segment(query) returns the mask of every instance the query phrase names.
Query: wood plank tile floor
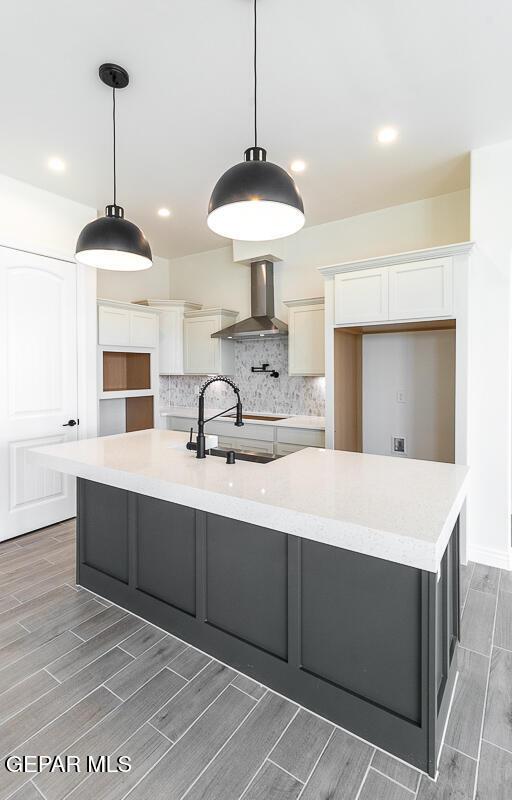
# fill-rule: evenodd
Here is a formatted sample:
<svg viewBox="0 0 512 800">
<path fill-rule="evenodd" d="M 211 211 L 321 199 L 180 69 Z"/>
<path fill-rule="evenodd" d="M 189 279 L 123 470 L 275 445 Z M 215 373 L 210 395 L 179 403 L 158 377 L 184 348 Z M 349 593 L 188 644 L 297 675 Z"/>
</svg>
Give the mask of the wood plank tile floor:
<svg viewBox="0 0 512 800">
<path fill-rule="evenodd" d="M 65 800 L 123 800 L 324 800 L 503 800 L 512 798 L 512 574 L 474 564 L 462 568 L 463 620 L 459 675 L 436 782 L 171 636 L 74 584 L 75 524 L 72 520 L 0 544 L 0 800 Z M 130 772 L 109 773 L 11 772 L 6 769 L 7 755 L 67 755 L 129 757 L 133 766 Z"/>
</svg>

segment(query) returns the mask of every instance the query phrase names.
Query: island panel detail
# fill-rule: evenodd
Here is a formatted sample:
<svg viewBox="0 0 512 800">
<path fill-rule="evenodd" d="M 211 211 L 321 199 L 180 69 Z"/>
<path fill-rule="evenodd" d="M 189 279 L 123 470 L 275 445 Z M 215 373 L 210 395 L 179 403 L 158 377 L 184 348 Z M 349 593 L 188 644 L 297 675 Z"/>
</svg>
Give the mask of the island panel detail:
<svg viewBox="0 0 512 800">
<path fill-rule="evenodd" d="M 78 479 L 78 505 L 77 582 L 159 626 L 284 695 L 434 776 L 436 763 L 455 679 L 457 643 L 459 636 L 458 523 L 446 548 L 439 575 L 198 510 L 82 479 Z"/>
</svg>

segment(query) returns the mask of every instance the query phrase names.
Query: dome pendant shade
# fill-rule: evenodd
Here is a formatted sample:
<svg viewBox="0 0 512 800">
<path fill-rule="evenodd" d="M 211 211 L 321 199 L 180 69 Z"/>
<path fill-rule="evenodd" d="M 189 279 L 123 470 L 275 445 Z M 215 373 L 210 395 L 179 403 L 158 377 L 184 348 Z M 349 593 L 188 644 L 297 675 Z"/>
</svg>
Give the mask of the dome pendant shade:
<svg viewBox="0 0 512 800">
<path fill-rule="evenodd" d="M 113 204 L 106 206 L 105 216 L 88 223 L 81 232 L 77 242 L 75 256 L 76 261 L 85 265 L 106 270 L 125 271 L 145 270 L 152 266 L 152 255 L 150 246 L 143 232 L 133 223 L 124 218 L 124 209 L 117 204 L 116 139 L 116 90 L 126 88 L 130 82 L 128 72 L 121 66 L 111 63 L 104 63 L 99 68 L 99 79 L 112 90 L 113 158 Z"/>
<path fill-rule="evenodd" d="M 152 265 L 152 255 L 150 246 L 143 232 L 133 223 L 124 218 L 124 211 L 122 207 L 115 205 L 108 205 L 105 210 L 105 216 L 88 223 L 81 232 L 76 247 L 76 260 L 85 265 L 108 270 L 131 271 L 149 269 Z"/>
<path fill-rule="evenodd" d="M 221 176 L 212 193 L 208 211 L 208 225 L 215 233 L 231 239 L 246 241 L 266 241 L 291 235 L 301 229 L 305 220 L 302 198 L 294 181 L 286 171 L 277 165 L 266 161 L 266 151 L 259 147 L 252 147 L 245 151 L 245 160 L 229 169 Z"/>
</svg>

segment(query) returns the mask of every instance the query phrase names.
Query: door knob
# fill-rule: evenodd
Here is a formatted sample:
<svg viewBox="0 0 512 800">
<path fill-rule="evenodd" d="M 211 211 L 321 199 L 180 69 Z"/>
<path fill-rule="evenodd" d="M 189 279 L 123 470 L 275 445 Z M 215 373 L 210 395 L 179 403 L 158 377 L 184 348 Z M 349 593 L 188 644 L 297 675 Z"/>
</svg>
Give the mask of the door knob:
<svg viewBox="0 0 512 800">
<path fill-rule="evenodd" d="M 72 419 L 71 419 L 67 421 L 69 422 L 63 424 L 63 427 L 67 426 L 71 426 L 72 427 L 77 425 L 78 424 L 76 420 Z"/>
</svg>

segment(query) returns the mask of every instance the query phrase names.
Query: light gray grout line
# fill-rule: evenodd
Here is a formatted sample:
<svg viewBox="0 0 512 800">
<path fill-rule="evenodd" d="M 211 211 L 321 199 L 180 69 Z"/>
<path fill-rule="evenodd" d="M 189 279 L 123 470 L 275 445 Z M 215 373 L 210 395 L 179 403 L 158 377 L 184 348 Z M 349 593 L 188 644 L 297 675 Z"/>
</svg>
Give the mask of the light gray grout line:
<svg viewBox="0 0 512 800">
<path fill-rule="evenodd" d="M 302 784 L 304 784 L 304 781 L 300 779 L 295 775 L 288 770 L 287 770 L 269 757 L 268 756 L 265 762 L 264 761 L 262 767 L 267 762 L 271 763 L 273 765 L 289 775 L 289 776 L 293 778 L 297 781 Z"/>
<path fill-rule="evenodd" d="M 170 672 L 171 672 L 175 675 L 181 679 L 185 681 L 186 686 L 189 682 L 190 684 L 190 679 L 188 679 L 181 675 L 173 669 L 171 668 L 169 664 L 167 664 L 163 667 L 166 669 Z"/>
<path fill-rule="evenodd" d="M 9 597 L 15 600 L 19 604 L 17 605 L 22 605 L 24 601 L 19 600 L 14 593 L 8 593 L 5 595 L 3 595 L 1 599 L 6 599 L 4 598 Z M 12 606 L 12 607 L 5 610 L 7 611 L 11 610 L 11 608 L 15 608 L 17 606 Z"/>
<path fill-rule="evenodd" d="M 154 642 L 142 651 L 136 656 L 134 656 L 128 651 L 123 648 L 119 648 L 121 649 L 136 659 L 148 652 L 153 646 L 155 646 L 161 642 L 165 637 L 166 636 L 162 636 L 162 637 L 155 642 Z M 129 638 L 137 633 L 142 629 L 139 628 L 138 630 L 133 633 L 128 637 L 126 638 L 121 641 L 126 642 L 127 638 Z M 152 623 L 145 623 L 149 625 Z M 172 634 L 168 634 L 166 635 L 170 635 Z"/>
<path fill-rule="evenodd" d="M 499 590 L 501 582 L 501 569 L 498 578 L 498 585 L 497 589 L 491 639 L 490 655 L 488 663 L 487 675 L 484 699 L 482 718 L 480 728 L 480 733 L 478 747 L 477 759 L 473 792 L 472 797 L 475 800 L 477 790 L 481 750 L 482 740 L 486 714 L 491 665 L 491 660 L 494 640 Z"/>
<path fill-rule="evenodd" d="M 231 740 L 236 734 L 240 728 L 245 722 L 247 718 L 254 710 L 257 704 L 256 702 L 248 714 L 244 719 L 240 725 L 231 734 L 214 756 L 184 793 L 179 800 L 182 800 L 189 793 L 191 789 Z M 281 740 L 283 736 L 299 712 L 300 708 L 297 706 L 295 711 L 290 720 L 281 733 L 278 738 L 262 761 L 263 764 L 273 750 Z M 261 767 L 261 764 L 252 777 L 247 785 L 239 796 L 239 800 L 247 790 L 254 780 Z M 231 687 L 234 688 L 238 691 L 238 687 Z"/>
<path fill-rule="evenodd" d="M 508 653 L 512 653 L 512 650 L 507 648 L 493 644 L 493 646 L 492 644 L 493 649 L 500 650 Z"/>
<path fill-rule="evenodd" d="M 190 729 L 206 712 L 215 701 L 228 689 L 227 685 L 217 696 L 194 720 L 176 741 L 173 746 L 174 747 L 187 733 Z M 129 792 L 125 793 L 120 800 L 122 800 L 140 784 L 155 768 L 165 756 L 169 753 L 169 748 L 153 765 L 150 769 L 145 772 L 143 776 L 130 788 Z M 240 724 L 236 729 L 242 725 L 256 706 L 256 702 L 251 708 Z M 182 690 L 181 690 L 175 694 L 179 694 Z M 176 695 L 172 696 L 176 698 Z"/>
<path fill-rule="evenodd" d="M 301 710 L 299 705 L 289 722 L 285 727 L 275 743 L 273 744 L 266 757 L 262 762 L 243 791 L 239 798 L 241 800 L 255 780 L 267 761 L 271 761 L 270 756 L 281 740 Z M 277 768 L 281 769 L 285 772 L 288 772 L 274 762 L 272 762 Z M 239 689 L 235 685 L 234 689 Z M 293 776 L 296 780 L 300 780 Z M 267 693 L 265 691 L 264 697 Z M 302 784 L 304 782 L 298 781 Z"/>
<path fill-rule="evenodd" d="M 242 799 L 256 780 L 258 776 L 263 769 L 268 759 L 263 761 L 247 785 L 242 792 L 238 800 L 242 800 Z"/>
<path fill-rule="evenodd" d="M 126 701 L 121 697 L 113 690 L 109 687 L 107 686 L 105 682 L 102 683 L 98 685 L 102 687 L 109 691 L 118 699 L 123 703 Z M 110 679 L 115 676 L 108 676 L 110 677 L 106 680 L 110 680 Z"/>
<path fill-rule="evenodd" d="M 370 764 L 370 768 L 369 768 L 368 772 L 371 770 L 381 775 L 391 782 L 410 793 L 413 798 L 416 794 L 416 790 L 412 790 L 403 784 L 398 781 Z M 363 783 L 361 787 L 362 790 Z"/>
<path fill-rule="evenodd" d="M 439 747 L 439 753 L 436 762 L 436 776 L 435 781 L 439 776 L 439 762 L 440 764 L 442 750 L 445 742 L 446 734 L 448 728 L 448 724 L 452 709 L 456 692 L 458 682 L 460 674 L 459 669 L 456 672 L 455 678 L 450 697 L 447 714 L 442 733 L 440 746 Z"/>
<path fill-rule="evenodd" d="M 356 794 L 354 800 L 359 800 L 363 787 L 366 781 L 368 775 L 371 768 L 371 764 L 375 750 L 370 759 L 366 770 L 363 778 Z"/>
<path fill-rule="evenodd" d="M 5 724 L 24 711 L 28 708 L 34 703 L 38 702 L 41 698 L 45 696 L 58 687 L 59 686 L 53 686 L 43 693 L 40 696 L 21 708 L 16 710 L 15 712 L 3 720 L 0 724 L 0 730 Z M 51 674 L 50 677 L 55 678 Z"/>
<path fill-rule="evenodd" d="M 299 800 L 303 793 L 307 785 L 320 761 L 330 742 L 334 735 L 336 729 L 334 727 L 314 764 L 311 770 L 304 783 L 304 786 L 301 790 L 297 798 Z"/>
<path fill-rule="evenodd" d="M 173 745 L 174 745 L 175 742 L 162 731 L 160 731 L 149 719 L 146 724 L 153 728 L 155 731 L 161 735 Z"/>
<path fill-rule="evenodd" d="M 103 653 L 95 657 L 92 661 L 85 665 L 75 672 L 70 675 L 61 682 L 63 683 L 79 674 L 82 670 L 87 669 L 108 653 L 115 649 L 118 645 L 114 644 Z M 60 680 L 51 672 L 50 667 L 67 653 L 64 654 L 55 659 L 48 665 L 45 668 L 49 673 L 53 677 L 57 680 Z M 109 676 L 108 680 L 122 670 L 126 665 L 125 665 L 116 672 Z M 86 642 L 81 642 L 76 646 L 79 647 Z M 77 648 L 72 648 L 68 653 L 76 649 Z M 133 655 L 129 657 L 133 659 Z"/>
<path fill-rule="evenodd" d="M 446 744 L 446 747 L 462 755 L 467 758 L 476 762 L 478 761 L 477 757 L 474 757 L 469 755 L 463 751 L 458 748 L 455 747 L 450 744 Z"/>
<path fill-rule="evenodd" d="M 495 592 L 497 593 L 474 588 L 470 584 L 468 592 L 471 591 L 477 592 L 479 594 L 489 595 L 493 596 L 497 595 L 498 590 Z"/>
<path fill-rule="evenodd" d="M 482 737 L 482 742 L 484 742 L 489 745 L 494 747 L 510 755 L 512 755 L 512 751 L 504 747 Z"/>
<path fill-rule="evenodd" d="M 81 739 L 85 734 L 82 735 L 73 740 L 70 744 L 67 744 L 65 750 L 61 750 L 57 755 L 62 755 L 70 747 Z M 21 785 L 17 786 L 13 793 L 3 800 L 9 800 L 21 787 L 26 785 L 26 783 L 30 782 L 31 778 L 28 778 L 28 780 L 24 781 Z M 111 712 L 97 722 L 90 728 L 85 732 L 87 733 L 93 729 L 102 722 L 102 720 L 107 718 L 112 713 L 117 709 L 113 709 Z M 38 731 L 15 748 L 17 749 L 30 740 L 34 735 L 38 735 L 41 731 Z M 95 691 L 100 687 L 96 687 L 92 691 L 87 694 L 82 700 L 91 695 Z M 37 774 L 42 774 L 46 772 L 46 768 L 39 773 Z M 25 776 L 27 776 L 31 773 L 25 773 Z M 59 715 L 56 719 L 57 719 L 63 715 Z M 43 730 L 48 726 L 44 726 Z M 70 708 L 74 707 L 75 704 Z M 118 708 L 120 706 L 115 707 Z M 47 723 L 50 725 L 51 723 Z M 54 722 L 55 720 L 51 721 Z M 77 701 L 80 702 L 82 701 Z M 67 712 L 62 712 L 65 713 Z"/>
<path fill-rule="evenodd" d="M 32 779 L 29 782 L 36 791 L 43 799 L 43 800 L 47 800 L 46 796 L 45 796 L 40 788 L 36 786 Z"/>
<path fill-rule="evenodd" d="M 23 623 L 18 621 L 17 624 L 21 626 L 27 633 L 32 633 Z"/>
<path fill-rule="evenodd" d="M 87 640 L 82 637 L 78 634 L 76 632 L 74 629 L 68 629 L 69 634 L 70 633 L 78 639 L 81 643 L 84 643 L 89 640 Z"/>
<path fill-rule="evenodd" d="M 118 643 L 117 647 L 128 655 L 130 655 L 135 659 L 139 657 L 142 653 L 138 656 L 136 657 L 131 654 L 126 650 L 119 644 Z M 122 640 L 123 642 L 127 640 Z M 90 637 L 93 638 L 95 637 Z M 145 650 L 144 652 L 146 652 Z"/>
<path fill-rule="evenodd" d="M 119 696 L 103 683 L 99 685 L 101 686 L 111 693 L 118 699 L 122 702 L 121 703 L 113 709 L 104 717 L 96 723 L 91 727 L 86 730 L 79 738 L 74 740 L 75 741 L 70 744 L 72 745 L 66 745 L 66 748 L 59 753 L 59 755 L 61 755 L 65 753 L 73 744 L 75 744 L 79 743 L 81 739 L 90 733 L 95 728 L 106 720 L 118 710 L 125 701 L 121 698 Z M 130 738 L 138 733 L 146 723 L 151 724 L 148 719 L 140 724 L 138 728 L 137 728 L 125 739 L 116 745 L 114 749 L 109 755 L 110 755 L 124 745 Z M 79 781 L 79 782 L 73 789 L 69 794 L 70 795 L 75 791 L 77 790 L 78 786 L 82 785 L 83 782 L 87 779 L 88 775 L 84 773 L 83 778 L 83 780 Z M 125 668 L 123 666 L 123 668 L 109 677 L 108 680 L 109 680 Z M 148 683 L 148 682 L 153 679 L 151 678 L 143 684 L 140 688 Z M 166 753 L 168 752 L 170 748 L 166 749 Z M 164 735 L 164 738 L 168 739 L 169 738 Z M 153 724 L 150 726 L 154 728 Z M 159 730 L 158 733 L 162 733 Z M 161 673 L 163 670 L 160 670 Z M 155 676 L 152 677 L 156 677 L 156 674 Z M 157 730 L 156 727 L 155 730 Z M 175 696 L 174 694 L 173 697 Z M 128 697 L 127 700 L 129 699 Z"/>
<path fill-rule="evenodd" d="M 100 687 L 96 686 L 89 692 L 70 706 L 63 711 L 54 718 L 40 729 L 33 733 L 26 739 L 16 745 L 15 748 L 17 750 L 23 746 L 27 742 L 32 738 L 37 735 L 38 735 L 51 725 L 62 716 L 92 694 Z M 77 738 L 68 745 L 66 745 L 66 749 L 77 741 Z M 93 727 L 87 730 L 90 730 L 103 720 L 99 720 Z M 104 719 L 113 712 L 108 712 L 110 713 L 101 719 Z M 56 754 L 60 756 L 60 753 Z M 21 787 L 17 787 L 18 790 Z M 57 686 L 53 688 L 58 688 Z M 26 773 L 29 774 L 31 773 Z"/>
<path fill-rule="evenodd" d="M 237 675 L 229 685 L 241 692 L 252 699 L 256 702 L 260 702 L 258 700 L 262 698 L 256 698 L 248 692 L 247 692 L 240 687 L 235 685 L 234 682 L 239 676 Z"/>
<path fill-rule="evenodd" d="M 62 684 L 62 681 L 58 678 L 50 673 L 46 667 L 43 667 L 42 670 L 43 671 L 47 674 L 54 680 L 56 680 L 58 685 Z M 37 673 L 32 673 L 35 674 Z M 55 688 L 57 687 L 52 687 Z"/>
<path fill-rule="evenodd" d="M 380 774 L 386 778 L 394 783 L 410 792 L 414 795 L 416 792 L 416 790 L 412 790 L 408 787 L 401 783 L 397 780 L 388 775 L 377 768 L 370 762 L 370 768 L 374 771 Z M 373 757 L 372 760 L 373 762 Z"/>
</svg>

